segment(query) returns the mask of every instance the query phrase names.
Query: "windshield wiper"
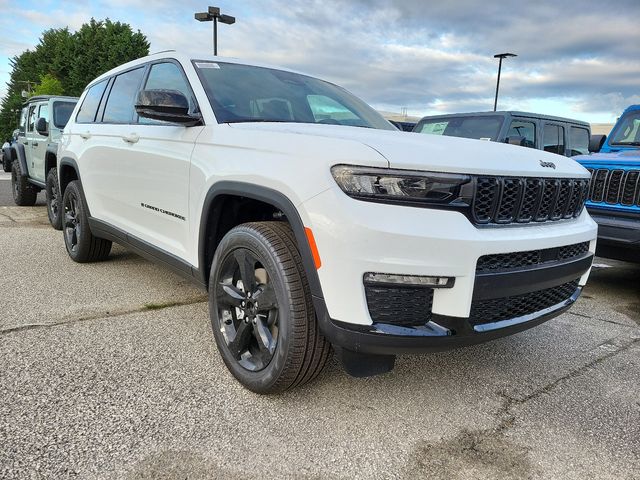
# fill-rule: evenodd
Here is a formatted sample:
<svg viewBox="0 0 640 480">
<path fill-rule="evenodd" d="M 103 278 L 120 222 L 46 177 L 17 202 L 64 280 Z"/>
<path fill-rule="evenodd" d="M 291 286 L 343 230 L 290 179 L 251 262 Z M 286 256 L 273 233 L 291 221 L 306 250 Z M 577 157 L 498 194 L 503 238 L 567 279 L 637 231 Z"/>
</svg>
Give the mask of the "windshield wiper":
<svg viewBox="0 0 640 480">
<path fill-rule="evenodd" d="M 228 120 L 222 123 L 241 123 L 258 122 L 281 123 L 303 123 L 293 120 L 272 119 L 256 118 L 250 118 L 246 117 L 248 118 L 243 118 Z"/>
</svg>

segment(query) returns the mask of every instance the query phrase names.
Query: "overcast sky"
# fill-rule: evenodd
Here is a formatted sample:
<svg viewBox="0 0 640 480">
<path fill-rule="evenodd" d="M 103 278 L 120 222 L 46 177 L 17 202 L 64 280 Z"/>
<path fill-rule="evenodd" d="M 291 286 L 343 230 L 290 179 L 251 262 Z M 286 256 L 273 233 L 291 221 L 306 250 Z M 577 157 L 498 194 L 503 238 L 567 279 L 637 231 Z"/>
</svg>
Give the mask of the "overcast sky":
<svg viewBox="0 0 640 480">
<path fill-rule="evenodd" d="M 410 115 L 491 110 L 493 103 L 497 66 L 492 54 L 508 51 L 519 55 L 503 64 L 499 109 L 517 109 L 564 116 L 595 122 L 613 122 L 627 105 L 640 102 L 640 0 L 473 1 L 469 0 L 215 0 L 224 12 L 238 17 L 234 26 L 220 25 L 219 54 L 290 67 L 338 83 L 381 110 L 399 113 L 404 106 Z M 175 49 L 196 54 L 211 50 L 211 24 L 195 22 L 193 13 L 207 9 L 207 1 L 144 0 L 0 1 L 0 96 L 4 95 L 9 72 L 8 58 L 36 45 L 40 33 L 47 28 L 69 26 L 73 31 L 93 16 L 126 22 L 147 35 L 153 51 Z"/>
</svg>

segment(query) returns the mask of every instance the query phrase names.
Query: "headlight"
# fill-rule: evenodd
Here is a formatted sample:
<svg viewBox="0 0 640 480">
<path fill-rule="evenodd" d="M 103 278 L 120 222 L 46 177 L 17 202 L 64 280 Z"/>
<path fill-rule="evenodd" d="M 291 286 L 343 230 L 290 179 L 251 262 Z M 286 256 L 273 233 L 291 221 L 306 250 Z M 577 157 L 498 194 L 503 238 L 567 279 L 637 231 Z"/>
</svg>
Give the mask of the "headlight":
<svg viewBox="0 0 640 480">
<path fill-rule="evenodd" d="M 409 203 L 431 205 L 469 206 L 471 201 L 472 191 L 471 178 L 469 175 L 390 169 L 342 165 L 337 165 L 331 168 L 332 175 L 342 190 L 349 196 L 363 200 L 378 201 L 389 203 Z"/>
</svg>

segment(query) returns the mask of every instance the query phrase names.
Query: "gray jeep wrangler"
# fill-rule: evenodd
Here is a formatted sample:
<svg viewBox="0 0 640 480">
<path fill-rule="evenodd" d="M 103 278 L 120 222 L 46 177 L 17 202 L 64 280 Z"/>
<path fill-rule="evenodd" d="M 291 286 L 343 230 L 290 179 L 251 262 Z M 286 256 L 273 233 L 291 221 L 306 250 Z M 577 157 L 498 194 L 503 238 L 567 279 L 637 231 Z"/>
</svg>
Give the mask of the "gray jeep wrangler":
<svg viewBox="0 0 640 480">
<path fill-rule="evenodd" d="M 74 97 L 50 96 L 36 96 L 31 98 L 23 105 L 17 141 L 3 149 L 3 157 L 6 162 L 11 162 L 11 176 L 13 197 L 17 206 L 31 206 L 35 204 L 38 192 L 45 189 L 49 221 L 54 228 L 61 230 L 61 215 L 58 180 L 56 167 L 57 143 L 78 99 Z"/>
</svg>

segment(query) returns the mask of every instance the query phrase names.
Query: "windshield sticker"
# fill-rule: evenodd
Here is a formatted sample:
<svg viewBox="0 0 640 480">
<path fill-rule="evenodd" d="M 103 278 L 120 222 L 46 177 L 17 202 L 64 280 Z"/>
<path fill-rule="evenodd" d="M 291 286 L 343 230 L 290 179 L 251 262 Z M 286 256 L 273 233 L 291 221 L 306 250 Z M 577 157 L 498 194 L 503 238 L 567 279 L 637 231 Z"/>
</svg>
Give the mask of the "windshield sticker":
<svg viewBox="0 0 640 480">
<path fill-rule="evenodd" d="M 207 68 L 220 69 L 220 66 L 217 64 L 219 63 L 207 62 L 196 62 L 196 66 L 199 68 Z"/>
<path fill-rule="evenodd" d="M 493 140 L 491 138 L 487 137 L 480 137 L 479 140 L 489 141 Z"/>
<path fill-rule="evenodd" d="M 423 125 L 421 133 L 425 133 L 439 135 L 443 135 L 444 131 L 448 125 L 449 122 L 444 122 L 430 123 L 426 123 Z"/>
</svg>

